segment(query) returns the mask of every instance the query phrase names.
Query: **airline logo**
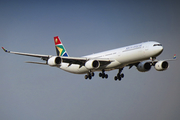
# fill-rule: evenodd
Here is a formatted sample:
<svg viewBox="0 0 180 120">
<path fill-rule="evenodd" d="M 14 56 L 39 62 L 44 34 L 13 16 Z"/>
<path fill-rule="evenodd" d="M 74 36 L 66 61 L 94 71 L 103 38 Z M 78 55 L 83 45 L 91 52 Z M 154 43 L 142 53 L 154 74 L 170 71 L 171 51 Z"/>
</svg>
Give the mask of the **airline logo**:
<svg viewBox="0 0 180 120">
<path fill-rule="evenodd" d="M 68 57 L 68 55 L 63 45 L 58 36 L 56 36 L 55 38 L 54 36 L 54 41 L 56 49 L 57 55 L 60 56 L 64 56 Z"/>
<path fill-rule="evenodd" d="M 59 38 L 60 37 L 54 37 L 54 39 L 55 45 L 62 44 Z"/>
</svg>

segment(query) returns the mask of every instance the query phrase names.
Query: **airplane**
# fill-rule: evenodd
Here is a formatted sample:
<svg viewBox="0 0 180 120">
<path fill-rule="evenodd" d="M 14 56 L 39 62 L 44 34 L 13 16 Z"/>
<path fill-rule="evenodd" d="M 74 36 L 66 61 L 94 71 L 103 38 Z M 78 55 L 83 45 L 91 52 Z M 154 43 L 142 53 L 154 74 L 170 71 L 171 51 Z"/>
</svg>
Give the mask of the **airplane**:
<svg viewBox="0 0 180 120">
<path fill-rule="evenodd" d="M 161 54 L 163 50 L 163 46 L 159 43 L 154 41 L 150 41 L 136 44 L 124 47 L 114 49 L 89 55 L 84 56 L 80 57 L 70 57 L 64 46 L 58 36 L 55 36 L 54 39 L 55 47 L 57 55 L 56 56 L 50 55 L 35 54 L 18 52 L 10 51 L 6 50 L 3 46 L 2 48 L 5 52 L 20 55 L 35 57 L 40 58 L 46 62 L 25 62 L 28 63 L 39 64 L 44 65 L 48 65 L 52 67 L 57 67 L 65 71 L 76 74 L 86 74 L 84 79 L 88 79 L 90 80 L 95 76 L 94 72 L 99 71 L 100 71 L 99 76 L 100 77 L 108 79 L 108 74 L 104 73 L 111 70 L 118 69 L 119 70 L 117 74 L 114 78 L 115 81 L 119 80 L 120 82 L 123 77 L 124 79 L 124 73 L 123 75 L 122 71 L 124 67 L 129 67 L 129 69 L 134 66 L 136 67 L 138 71 L 142 72 L 146 72 L 150 70 L 152 66 L 158 71 L 162 71 L 166 70 L 169 66 L 169 63 L 166 61 L 176 60 L 176 54 L 174 54 L 174 58 L 172 59 L 162 60 L 158 60 L 155 58 Z"/>
</svg>

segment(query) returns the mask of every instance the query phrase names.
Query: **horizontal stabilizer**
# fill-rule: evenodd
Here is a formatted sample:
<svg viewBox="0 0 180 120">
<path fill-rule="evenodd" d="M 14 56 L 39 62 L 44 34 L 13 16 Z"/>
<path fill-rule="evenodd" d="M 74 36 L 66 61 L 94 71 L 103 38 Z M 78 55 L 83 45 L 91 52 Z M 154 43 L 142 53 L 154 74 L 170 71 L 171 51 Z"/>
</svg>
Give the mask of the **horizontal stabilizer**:
<svg viewBox="0 0 180 120">
<path fill-rule="evenodd" d="M 38 62 L 34 62 L 28 61 L 25 63 L 31 63 L 36 64 L 47 65 L 49 64 Z"/>
<path fill-rule="evenodd" d="M 173 61 L 177 60 L 176 54 L 174 54 L 173 59 L 167 59 L 164 61 Z"/>
<path fill-rule="evenodd" d="M 173 59 L 176 59 L 176 55 L 175 53 Z"/>
<path fill-rule="evenodd" d="M 8 52 L 3 46 L 2 49 L 6 52 Z"/>
</svg>

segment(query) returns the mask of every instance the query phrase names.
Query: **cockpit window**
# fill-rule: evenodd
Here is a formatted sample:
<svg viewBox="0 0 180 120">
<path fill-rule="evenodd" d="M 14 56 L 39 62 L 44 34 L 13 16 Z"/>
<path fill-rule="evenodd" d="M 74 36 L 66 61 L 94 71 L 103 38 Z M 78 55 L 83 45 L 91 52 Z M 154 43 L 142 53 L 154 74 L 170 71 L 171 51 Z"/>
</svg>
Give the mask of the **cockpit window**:
<svg viewBox="0 0 180 120">
<path fill-rule="evenodd" d="M 162 46 L 162 44 L 155 44 L 152 46 Z"/>
</svg>

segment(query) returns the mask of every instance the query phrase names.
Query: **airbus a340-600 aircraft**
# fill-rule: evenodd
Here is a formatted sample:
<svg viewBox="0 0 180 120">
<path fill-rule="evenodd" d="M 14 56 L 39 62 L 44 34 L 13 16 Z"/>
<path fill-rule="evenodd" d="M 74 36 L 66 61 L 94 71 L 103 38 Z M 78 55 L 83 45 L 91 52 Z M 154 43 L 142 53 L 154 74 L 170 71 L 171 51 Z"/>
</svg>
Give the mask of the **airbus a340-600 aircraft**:
<svg viewBox="0 0 180 120">
<path fill-rule="evenodd" d="M 150 70 L 153 65 L 157 71 L 161 71 L 166 70 L 169 66 L 168 62 L 167 61 L 176 59 L 176 55 L 175 54 L 173 59 L 163 60 L 157 60 L 156 57 L 160 55 L 163 51 L 163 47 L 160 43 L 152 41 L 145 42 L 120 48 L 115 49 L 102 52 L 85 56 L 81 57 L 69 57 L 69 56 L 65 48 L 60 40 L 58 36 L 57 35 L 54 39 L 57 56 L 49 55 L 35 54 L 25 53 L 10 51 L 7 50 L 2 47 L 3 50 L 8 53 L 12 53 L 15 54 L 28 56 L 41 58 L 41 59 L 46 61 L 45 63 L 37 62 L 26 62 L 29 63 L 40 64 L 44 65 L 48 65 L 53 67 L 57 67 L 63 70 L 71 73 L 80 74 L 86 74 L 84 79 L 92 79 L 93 76 L 95 71 L 102 71 L 99 73 L 99 77 L 106 78 L 108 78 L 108 76 L 109 75 L 105 74 L 105 71 L 115 70 L 113 69 L 119 69 L 119 71 L 115 77 L 114 76 L 114 80 L 119 80 L 119 81 L 124 77 L 124 73 L 121 73 L 124 67 L 129 66 L 129 70 L 132 66 L 136 66 L 137 70 L 141 72 L 145 72 Z"/>
</svg>

